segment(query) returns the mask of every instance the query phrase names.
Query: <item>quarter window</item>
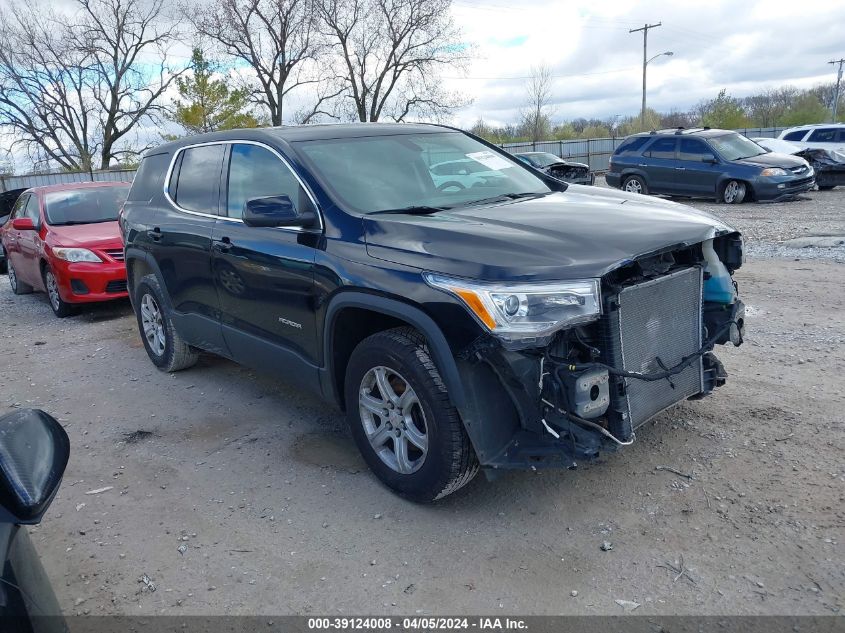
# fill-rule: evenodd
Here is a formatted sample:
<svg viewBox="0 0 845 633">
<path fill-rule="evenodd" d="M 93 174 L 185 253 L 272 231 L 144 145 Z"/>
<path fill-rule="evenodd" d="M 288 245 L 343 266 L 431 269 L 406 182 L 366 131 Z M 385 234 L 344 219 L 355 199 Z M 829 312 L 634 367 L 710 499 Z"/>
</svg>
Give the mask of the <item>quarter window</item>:
<svg viewBox="0 0 845 633">
<path fill-rule="evenodd" d="M 212 214 L 216 214 L 218 209 L 219 179 L 224 152 L 224 145 L 219 144 L 188 148 L 182 151 L 178 162 L 174 167 L 174 171 L 169 187 L 169 192 L 176 204 L 187 210 Z M 178 175 L 175 173 L 178 166 Z"/>
<path fill-rule="evenodd" d="M 307 195 L 288 166 L 271 151 L 261 146 L 248 144 L 233 144 L 229 167 L 227 201 L 227 213 L 229 217 L 242 218 L 245 203 L 252 198 L 287 195 L 300 211 L 308 205 Z"/>
<path fill-rule="evenodd" d="M 648 136 L 641 136 L 639 137 L 632 137 L 626 140 L 618 147 L 614 153 L 616 156 L 633 154 L 639 150 L 648 142 L 649 138 Z"/>
<path fill-rule="evenodd" d="M 799 131 L 794 131 L 787 134 L 783 137 L 783 140 L 792 141 L 799 141 L 803 140 L 803 139 L 806 134 L 806 130 L 797 130 Z"/>
<path fill-rule="evenodd" d="M 676 139 L 672 138 L 660 138 L 655 141 L 644 154 L 652 158 L 665 159 L 675 159 L 675 153 Z"/>
</svg>

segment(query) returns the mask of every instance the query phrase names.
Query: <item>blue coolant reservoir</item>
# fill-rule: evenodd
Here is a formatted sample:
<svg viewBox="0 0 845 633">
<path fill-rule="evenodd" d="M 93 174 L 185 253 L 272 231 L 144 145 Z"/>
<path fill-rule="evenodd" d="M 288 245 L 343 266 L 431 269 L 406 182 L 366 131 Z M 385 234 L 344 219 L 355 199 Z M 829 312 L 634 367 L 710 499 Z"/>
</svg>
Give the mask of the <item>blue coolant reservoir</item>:
<svg viewBox="0 0 845 633">
<path fill-rule="evenodd" d="M 703 298 L 705 302 L 713 302 L 725 304 L 732 304 L 736 297 L 735 289 L 730 274 L 725 266 L 718 257 L 713 247 L 713 239 L 702 242 L 702 249 L 706 264 L 705 270 L 709 275 L 704 284 Z"/>
</svg>

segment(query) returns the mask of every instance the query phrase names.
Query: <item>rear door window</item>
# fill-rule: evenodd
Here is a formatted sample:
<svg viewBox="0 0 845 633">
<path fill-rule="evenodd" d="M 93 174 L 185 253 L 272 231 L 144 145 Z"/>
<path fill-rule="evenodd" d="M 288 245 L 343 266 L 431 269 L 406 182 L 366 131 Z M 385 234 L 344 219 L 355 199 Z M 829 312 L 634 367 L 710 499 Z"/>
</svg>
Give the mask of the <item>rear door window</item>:
<svg viewBox="0 0 845 633">
<path fill-rule="evenodd" d="M 813 131 L 808 139 L 808 142 L 827 143 L 831 143 L 836 142 L 837 134 L 838 130 L 835 128 L 820 128 Z"/>
<path fill-rule="evenodd" d="M 188 148 L 181 152 L 179 162 L 178 176 L 175 172 L 169 187 L 169 192 L 175 203 L 186 210 L 217 215 L 220 177 L 225 147 L 222 143 Z"/>
<path fill-rule="evenodd" d="M 660 138 L 650 145 L 644 154 L 652 158 L 661 159 L 674 159 L 675 155 L 676 139 L 672 138 Z"/>
<path fill-rule="evenodd" d="M 39 203 L 37 195 L 30 195 L 29 199 L 23 212 L 22 217 L 30 219 L 37 227 L 40 223 L 40 212 Z"/>
<path fill-rule="evenodd" d="M 12 219 L 24 217 L 23 215 L 27 204 L 30 198 L 33 197 L 30 193 L 25 195 L 21 195 L 16 202 L 12 210 L 11 215 Z"/>
</svg>

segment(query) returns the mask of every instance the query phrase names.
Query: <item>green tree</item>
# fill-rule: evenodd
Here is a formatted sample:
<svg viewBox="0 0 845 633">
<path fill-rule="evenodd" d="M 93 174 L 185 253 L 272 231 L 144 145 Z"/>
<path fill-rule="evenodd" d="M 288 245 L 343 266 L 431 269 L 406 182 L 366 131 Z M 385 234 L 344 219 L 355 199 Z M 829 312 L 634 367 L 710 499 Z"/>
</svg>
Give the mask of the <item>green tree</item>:
<svg viewBox="0 0 845 633">
<path fill-rule="evenodd" d="M 170 118 L 184 128 L 187 134 L 195 134 L 226 129 L 259 127 L 259 121 L 247 110 L 249 95 L 247 90 L 230 88 L 225 79 L 220 77 L 215 64 L 205 58 L 203 51 L 199 48 L 194 48 L 191 63 L 192 74 L 176 79 L 180 98 L 174 101 L 174 111 Z"/>
<path fill-rule="evenodd" d="M 715 99 L 699 104 L 699 111 L 701 115 L 702 125 L 714 128 L 733 129 L 747 127 L 749 122 L 748 118 L 745 113 L 739 100 L 732 97 L 726 93 L 726 89 L 722 89 Z"/>
<path fill-rule="evenodd" d="M 806 92 L 794 100 L 785 114 L 781 116 L 779 124 L 786 127 L 798 125 L 827 122 L 830 116 L 830 111 L 822 104 L 817 95 L 810 92 Z"/>
</svg>

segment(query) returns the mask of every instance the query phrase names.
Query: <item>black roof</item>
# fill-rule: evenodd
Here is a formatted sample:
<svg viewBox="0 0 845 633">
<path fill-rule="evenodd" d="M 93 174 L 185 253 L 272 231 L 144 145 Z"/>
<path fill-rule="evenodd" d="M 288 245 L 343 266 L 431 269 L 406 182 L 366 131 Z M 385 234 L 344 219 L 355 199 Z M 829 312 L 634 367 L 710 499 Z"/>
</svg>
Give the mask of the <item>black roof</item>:
<svg viewBox="0 0 845 633">
<path fill-rule="evenodd" d="M 399 123 L 347 123 L 343 124 L 326 124 L 240 129 L 221 131 L 189 136 L 161 145 L 149 152 L 154 153 L 171 151 L 183 146 L 209 142 L 233 140 L 252 140 L 272 143 L 279 140 L 290 142 L 309 140 L 316 140 L 409 134 L 419 134 L 458 131 L 454 128 L 435 124 Z"/>
</svg>

